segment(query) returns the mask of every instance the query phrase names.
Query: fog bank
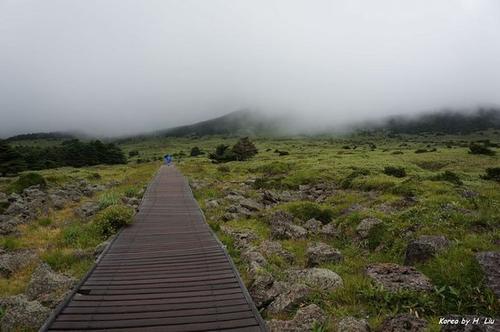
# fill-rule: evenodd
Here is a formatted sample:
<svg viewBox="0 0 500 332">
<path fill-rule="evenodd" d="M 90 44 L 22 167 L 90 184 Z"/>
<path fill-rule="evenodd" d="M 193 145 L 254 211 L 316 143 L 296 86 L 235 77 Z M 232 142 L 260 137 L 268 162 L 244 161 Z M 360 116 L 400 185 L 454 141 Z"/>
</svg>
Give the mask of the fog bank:
<svg viewBox="0 0 500 332">
<path fill-rule="evenodd" d="M 150 131 L 203 120 L 244 108 L 271 114 L 292 114 L 304 128 L 323 128 L 395 114 L 410 114 L 423 110 L 472 107 L 483 104 L 500 104 L 500 2 L 495 0 L 346 1 L 242 1 L 220 0 L 204 1 L 72 0 L 0 0 L 0 137 L 26 132 L 77 130 L 92 134 L 110 136 Z"/>
</svg>

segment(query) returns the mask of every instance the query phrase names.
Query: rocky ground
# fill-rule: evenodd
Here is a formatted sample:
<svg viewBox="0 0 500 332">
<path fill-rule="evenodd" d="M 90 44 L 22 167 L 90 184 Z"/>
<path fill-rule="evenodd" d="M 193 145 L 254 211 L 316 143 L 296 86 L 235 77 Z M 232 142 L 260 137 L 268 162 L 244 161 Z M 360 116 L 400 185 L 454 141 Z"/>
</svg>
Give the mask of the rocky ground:
<svg viewBox="0 0 500 332">
<path fill-rule="evenodd" d="M 68 244 L 69 248 L 54 248 L 62 242 L 67 242 L 66 236 L 75 237 L 80 235 L 65 232 L 66 227 L 79 233 L 79 228 L 89 224 L 99 211 L 103 209 L 104 199 L 100 195 L 117 188 L 119 182 L 113 180 L 102 184 L 97 184 L 82 180 L 68 182 L 63 185 L 44 188 L 33 186 L 25 189 L 20 193 L 5 194 L 0 192 L 0 203 L 5 207 L 0 217 L 0 231 L 4 248 L 0 250 L 0 278 L 8 283 L 2 290 L 5 293 L 17 293 L 0 297 L 1 316 L 0 323 L 0 331 L 36 330 L 42 325 L 52 311 L 72 290 L 78 280 L 103 250 L 109 241 L 101 242 L 102 238 L 91 239 L 89 247 L 84 248 L 75 241 Z M 71 269 L 67 269 L 64 260 L 67 259 L 65 252 L 70 249 L 71 262 L 82 260 L 89 263 L 83 266 L 83 272 L 71 277 Z M 119 203 L 136 210 L 140 202 L 140 198 L 123 196 Z M 49 238 L 47 243 L 29 243 L 31 237 L 39 240 L 45 236 L 46 228 L 56 236 Z M 63 221 L 56 224 L 50 217 L 54 217 L 61 213 L 66 217 L 68 210 L 71 221 Z M 9 284 L 15 285 L 18 275 L 22 275 L 24 279 L 19 291 L 11 291 Z M 57 267 L 59 271 L 55 271 L 47 262 Z M 46 255 L 52 250 L 56 255 Z M 43 221 L 51 221 L 46 226 Z"/>
</svg>

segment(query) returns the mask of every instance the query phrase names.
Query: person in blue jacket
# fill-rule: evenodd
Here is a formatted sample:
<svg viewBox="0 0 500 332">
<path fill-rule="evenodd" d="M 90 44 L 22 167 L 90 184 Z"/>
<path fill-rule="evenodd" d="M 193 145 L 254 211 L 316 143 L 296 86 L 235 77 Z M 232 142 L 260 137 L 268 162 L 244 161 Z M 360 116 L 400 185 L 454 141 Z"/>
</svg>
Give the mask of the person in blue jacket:
<svg viewBox="0 0 500 332">
<path fill-rule="evenodd" d="M 168 154 L 164 156 L 164 160 L 167 165 L 170 166 L 171 162 L 172 164 L 173 158 L 170 154 Z"/>
</svg>

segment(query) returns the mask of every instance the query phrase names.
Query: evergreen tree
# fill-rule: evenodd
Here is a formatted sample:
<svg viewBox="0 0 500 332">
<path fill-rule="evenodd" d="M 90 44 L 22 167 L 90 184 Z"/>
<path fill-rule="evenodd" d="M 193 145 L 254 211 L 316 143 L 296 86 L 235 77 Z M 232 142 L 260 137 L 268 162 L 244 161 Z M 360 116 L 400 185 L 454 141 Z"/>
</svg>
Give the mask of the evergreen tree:
<svg viewBox="0 0 500 332">
<path fill-rule="evenodd" d="M 0 140 L 0 176 L 15 175 L 19 172 L 26 169 L 26 165 L 21 155 L 3 140 Z"/>
<path fill-rule="evenodd" d="M 248 159 L 252 157 L 258 153 L 258 151 L 254 144 L 250 141 L 248 137 L 243 137 L 233 146 L 232 151 L 235 155 L 237 160 L 243 161 Z"/>
</svg>

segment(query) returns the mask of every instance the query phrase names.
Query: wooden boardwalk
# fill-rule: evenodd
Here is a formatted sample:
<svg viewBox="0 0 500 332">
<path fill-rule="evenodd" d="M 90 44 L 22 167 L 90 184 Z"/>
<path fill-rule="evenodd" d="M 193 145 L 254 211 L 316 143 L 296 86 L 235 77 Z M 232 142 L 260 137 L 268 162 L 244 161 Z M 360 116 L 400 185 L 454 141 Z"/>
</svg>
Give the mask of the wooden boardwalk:
<svg viewBox="0 0 500 332">
<path fill-rule="evenodd" d="M 266 331 L 265 324 L 261 318 L 226 251 L 209 228 L 184 176 L 173 166 L 162 166 L 148 188 L 132 225 L 122 230 L 70 297 L 58 307 L 41 331 L 72 331 L 76 330 L 107 331 Z"/>
</svg>

